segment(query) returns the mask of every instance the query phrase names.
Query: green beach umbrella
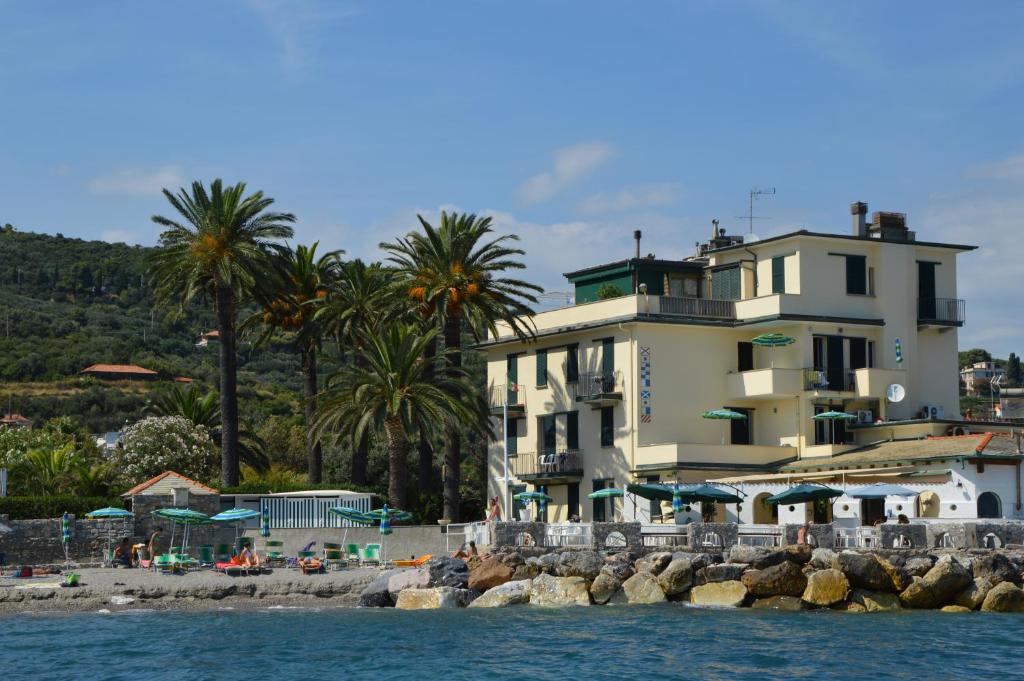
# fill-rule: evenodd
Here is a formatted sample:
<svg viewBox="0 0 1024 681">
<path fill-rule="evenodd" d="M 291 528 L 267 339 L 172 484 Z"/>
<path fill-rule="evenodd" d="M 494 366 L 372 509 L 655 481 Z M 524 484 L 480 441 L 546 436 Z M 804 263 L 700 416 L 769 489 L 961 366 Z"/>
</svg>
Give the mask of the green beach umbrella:
<svg viewBox="0 0 1024 681">
<path fill-rule="evenodd" d="M 789 345 L 795 343 L 795 339 L 780 333 L 766 333 L 758 336 L 751 340 L 752 345 L 771 348 L 771 366 L 774 367 L 774 348 Z"/>
<path fill-rule="evenodd" d="M 706 411 L 701 414 L 702 418 L 712 420 L 746 420 L 748 415 L 725 408 L 718 409 Z M 722 439 L 722 444 L 724 444 L 725 436 L 723 432 Z"/>
<path fill-rule="evenodd" d="M 616 488 L 605 488 L 586 495 L 591 499 L 603 499 L 620 497 L 624 497 L 626 491 Z"/>
<path fill-rule="evenodd" d="M 169 508 L 164 508 L 153 511 L 152 515 L 156 517 L 172 521 L 172 527 L 171 544 L 173 545 L 174 532 L 177 524 L 183 524 L 183 535 L 182 552 L 184 553 L 187 546 L 189 527 L 197 525 L 210 525 L 213 521 L 205 514 L 191 509 Z"/>
<path fill-rule="evenodd" d="M 126 520 L 129 518 L 134 518 L 134 513 L 121 508 L 111 507 L 105 507 L 87 513 L 85 517 L 91 520 Z M 108 523 L 107 550 L 107 554 L 109 557 L 112 541 L 112 535 L 113 525 Z"/>
<path fill-rule="evenodd" d="M 253 509 L 240 508 L 236 507 L 219 513 L 209 518 L 212 522 L 231 523 L 235 524 L 236 530 L 236 544 L 241 532 L 242 524 L 246 521 L 254 518 L 261 517 L 261 513 Z"/>
<path fill-rule="evenodd" d="M 379 524 L 381 537 L 385 537 L 392 533 L 391 522 L 409 520 L 413 518 L 410 513 L 396 509 L 390 509 L 385 505 L 380 509 L 375 509 L 365 513 L 363 515 L 367 523 L 374 523 Z M 382 538 L 382 546 L 383 560 L 386 564 L 386 541 Z"/>
<path fill-rule="evenodd" d="M 842 491 L 822 485 L 807 483 L 802 483 L 765 499 L 766 504 L 793 504 L 835 498 L 843 495 Z"/>
<path fill-rule="evenodd" d="M 683 512 L 683 504 L 680 486 L 678 484 L 673 486 L 672 497 L 672 505 L 673 515 Z"/>
<path fill-rule="evenodd" d="M 367 517 L 366 514 L 356 509 L 349 507 L 340 506 L 330 508 L 329 511 L 339 516 L 350 523 L 360 525 L 370 525 L 373 521 Z M 347 531 L 350 526 L 345 524 L 342 544 L 344 545 L 347 541 Z"/>
<path fill-rule="evenodd" d="M 544 503 L 553 501 L 553 498 L 546 494 L 542 489 L 538 491 L 527 491 L 518 493 L 513 496 L 513 499 L 524 502 L 535 501 L 538 503 L 538 513 L 539 517 L 543 513 Z"/>
<path fill-rule="evenodd" d="M 812 416 L 812 419 L 818 421 L 827 420 L 831 422 L 831 434 L 832 444 L 835 444 L 834 436 L 835 434 L 835 421 L 842 420 L 856 420 L 858 416 L 846 412 L 834 411 L 830 410 Z"/>
<path fill-rule="evenodd" d="M 271 536 L 270 523 L 269 507 L 264 506 L 261 512 L 261 520 L 259 533 L 261 537 L 267 538 Z"/>
<path fill-rule="evenodd" d="M 72 524 L 73 520 L 71 514 L 65 511 L 62 515 L 61 528 L 61 542 L 64 550 L 66 562 L 69 562 L 69 546 L 72 536 Z"/>
</svg>

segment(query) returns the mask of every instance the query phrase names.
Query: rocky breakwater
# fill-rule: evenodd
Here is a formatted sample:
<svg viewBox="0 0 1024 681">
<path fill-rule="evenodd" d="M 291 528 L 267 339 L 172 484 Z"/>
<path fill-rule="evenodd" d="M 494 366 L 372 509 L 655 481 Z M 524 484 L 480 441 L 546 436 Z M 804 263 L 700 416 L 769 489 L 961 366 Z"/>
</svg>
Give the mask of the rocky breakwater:
<svg viewBox="0 0 1024 681">
<path fill-rule="evenodd" d="M 578 550 L 529 555 L 511 549 L 466 562 L 450 558 L 436 559 L 423 568 L 390 571 L 383 573 L 360 594 L 360 605 L 409 609 L 528 605 L 538 607 L 582 606 L 681 602 L 704 607 L 747 607 L 784 610 L 829 609 L 847 612 L 882 612 L 913 608 L 940 609 L 947 612 L 991 611 L 998 612 L 1024 612 L 1024 590 L 1020 589 L 1024 570 L 1024 552 L 1014 550 L 957 552 L 832 550 L 793 546 L 774 549 L 738 546 L 721 555 L 692 552 L 613 553 Z"/>
</svg>

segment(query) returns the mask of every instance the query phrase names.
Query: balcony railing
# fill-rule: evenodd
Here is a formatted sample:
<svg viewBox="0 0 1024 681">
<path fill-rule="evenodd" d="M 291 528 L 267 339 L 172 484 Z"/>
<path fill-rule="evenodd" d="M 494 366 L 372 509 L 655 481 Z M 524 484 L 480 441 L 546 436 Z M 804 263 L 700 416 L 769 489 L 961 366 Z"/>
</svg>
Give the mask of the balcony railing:
<svg viewBox="0 0 1024 681">
<path fill-rule="evenodd" d="M 518 478 L 529 477 L 533 478 L 556 477 L 581 474 L 583 468 L 582 463 L 582 451 L 574 449 L 566 449 L 547 453 L 522 452 L 509 459 L 513 475 Z"/>
<path fill-rule="evenodd" d="M 488 391 L 488 403 L 491 413 L 500 415 L 503 409 L 507 404 L 509 411 L 515 413 L 523 413 L 525 409 L 524 401 L 521 396 L 521 392 L 519 386 L 513 384 L 511 385 L 495 385 L 490 387 Z"/>
<path fill-rule="evenodd" d="M 853 392 L 855 388 L 855 370 L 843 367 L 813 367 L 804 369 L 804 389 L 810 391 L 824 391 Z"/>
<path fill-rule="evenodd" d="M 718 300 L 698 298 L 660 296 L 659 313 L 667 314 L 720 319 L 736 319 L 735 302 L 730 300 Z"/>
<path fill-rule="evenodd" d="M 961 299 L 937 298 L 918 298 L 918 323 L 952 324 L 963 324 L 965 320 L 965 301 Z"/>
<path fill-rule="evenodd" d="M 581 373 L 575 385 L 576 399 L 585 402 L 609 400 L 622 400 L 622 377 L 620 372 L 610 372 Z"/>
</svg>

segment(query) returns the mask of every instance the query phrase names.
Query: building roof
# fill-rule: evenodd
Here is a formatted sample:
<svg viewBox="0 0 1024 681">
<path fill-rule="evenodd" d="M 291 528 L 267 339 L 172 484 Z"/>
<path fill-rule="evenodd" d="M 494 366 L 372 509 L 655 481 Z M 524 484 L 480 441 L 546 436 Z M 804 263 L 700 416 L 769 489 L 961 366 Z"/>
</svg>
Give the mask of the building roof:
<svg viewBox="0 0 1024 681">
<path fill-rule="evenodd" d="M 631 264 L 639 262 L 640 266 L 649 266 L 661 269 L 676 271 L 702 271 L 707 264 L 705 260 L 670 260 L 651 258 L 632 258 L 589 267 L 562 275 L 571 280 L 575 278 L 603 273 L 610 270 L 614 271 L 618 269 L 626 270 Z"/>
<path fill-rule="evenodd" d="M 841 453 L 831 457 L 813 457 L 801 459 L 780 467 L 780 472 L 797 472 L 815 470 L 835 470 L 847 468 L 881 467 L 891 465 L 915 465 L 939 460 L 956 459 L 1024 459 L 1018 448 L 1016 437 L 1005 433 L 985 433 L 958 436 L 930 437 L 917 439 L 881 441 Z"/>
<path fill-rule="evenodd" d="M 181 383 L 193 383 L 193 378 L 179 376 L 174 378 L 174 382 Z"/>
<path fill-rule="evenodd" d="M 16 413 L 10 413 L 1 417 L 0 418 L 0 424 L 8 425 L 32 423 L 32 421 L 23 415 Z"/>
<path fill-rule="evenodd" d="M 98 373 L 132 375 L 157 375 L 158 372 L 135 365 L 103 364 L 94 364 L 82 370 L 82 373 Z"/>
<path fill-rule="evenodd" d="M 149 495 L 170 495 L 175 488 L 187 487 L 192 492 L 198 494 L 219 494 L 219 491 L 174 471 L 168 470 L 134 487 L 121 495 L 123 497 L 135 496 L 144 494 Z"/>
<path fill-rule="evenodd" d="M 219 330 L 211 330 L 201 334 L 201 337 L 209 339 L 215 339 L 219 338 Z"/>
<path fill-rule="evenodd" d="M 817 232 L 806 230 L 801 230 L 780 235 L 766 238 L 750 243 L 738 244 L 711 250 L 708 254 L 720 253 L 733 250 L 755 247 L 761 244 L 802 236 L 818 238 L 849 240 L 877 243 L 945 248 L 963 251 L 976 250 L 977 246 L 958 244 L 951 244 L 916 240 L 906 241 L 891 240 L 865 236 L 859 236 L 851 234 L 841 234 Z"/>
</svg>

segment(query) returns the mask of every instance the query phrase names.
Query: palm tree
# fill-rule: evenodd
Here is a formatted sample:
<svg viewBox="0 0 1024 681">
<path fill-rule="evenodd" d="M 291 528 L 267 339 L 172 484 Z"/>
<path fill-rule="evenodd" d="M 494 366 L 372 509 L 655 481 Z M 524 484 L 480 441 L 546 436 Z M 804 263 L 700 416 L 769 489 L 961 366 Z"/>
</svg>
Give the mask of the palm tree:
<svg viewBox="0 0 1024 681">
<path fill-rule="evenodd" d="M 217 393 L 212 390 L 204 394 L 193 384 L 184 389 L 179 385 L 172 386 L 155 392 L 145 407 L 146 412 L 154 416 L 180 416 L 194 424 L 206 428 L 216 446 L 220 449 L 222 438 L 220 402 Z M 265 450 L 265 444 L 258 435 L 244 427 L 240 427 L 238 433 L 238 459 L 259 474 L 266 472 L 271 465 Z"/>
<path fill-rule="evenodd" d="M 436 330 L 425 331 L 416 325 L 394 323 L 376 333 L 363 333 L 360 339 L 364 362 L 354 363 L 331 381 L 322 400 L 316 428 L 318 432 L 347 430 L 356 441 L 369 432 L 383 434 L 388 454 L 389 466 L 388 502 L 401 509 L 406 503 L 408 457 L 411 447 L 410 434 L 419 429 L 431 429 L 451 423 L 471 423 L 483 429 L 488 429 L 486 412 L 475 399 L 475 391 L 462 369 L 454 369 L 441 379 L 428 379 L 427 364 L 421 358 L 426 346 L 437 334 Z"/>
<path fill-rule="evenodd" d="M 503 276 L 506 271 L 524 269 L 525 265 L 518 259 L 525 252 L 507 244 L 518 239 L 514 234 L 494 237 L 490 217 L 442 212 L 437 229 L 417 215 L 424 232 L 411 232 L 393 244 L 383 243 L 379 246 L 388 251 L 405 294 L 412 305 L 442 327 L 448 372 L 461 371 L 461 338 L 464 326 L 477 341 L 488 331 L 496 333 L 497 321 L 505 322 L 521 339 L 531 335 L 528 319 L 533 315 L 529 304 L 538 302 L 535 294 L 544 292 L 541 287 L 525 281 Z M 458 422 L 449 422 L 445 432 L 445 443 L 443 487 L 445 516 L 452 521 L 458 520 L 461 455 L 461 430 Z"/>
<path fill-rule="evenodd" d="M 30 449 L 12 471 L 12 477 L 18 480 L 22 493 L 29 495 L 47 496 L 70 492 L 76 480 L 76 473 L 82 465 L 72 443 L 68 443 L 61 447 L 52 449 Z"/>
<path fill-rule="evenodd" d="M 315 414 L 319 386 L 317 367 L 317 358 L 324 332 L 323 320 L 317 318 L 317 312 L 325 303 L 340 274 L 342 264 L 340 258 L 344 251 L 336 250 L 317 257 L 318 242 L 309 247 L 300 245 L 275 259 L 274 276 L 256 288 L 256 296 L 263 310 L 245 324 L 259 320 L 266 329 L 261 340 L 267 341 L 275 330 L 293 334 L 301 356 L 304 394 L 304 418 L 307 431 L 307 475 L 309 484 L 319 484 L 322 479 L 322 446 L 313 436 L 311 427 Z"/>
<path fill-rule="evenodd" d="M 258 280 L 267 275 L 272 254 L 286 250 L 278 241 L 292 237 L 293 231 L 289 224 L 296 220 L 293 214 L 267 211 L 274 201 L 259 191 L 245 197 L 245 183 L 224 187 L 220 179 L 215 179 L 208 192 L 201 182 L 193 182 L 190 193 L 182 187 L 176 195 L 164 188 L 165 197 L 182 218 L 181 222 L 157 215 L 151 220 L 167 229 L 160 236 L 160 247 L 151 258 L 151 271 L 155 279 L 155 293 L 161 303 L 176 301 L 181 307 L 198 296 L 208 297 L 214 304 L 219 335 L 222 483 L 228 486 L 237 485 L 239 476 L 236 329 L 236 312 L 240 303 L 250 296 Z"/>
</svg>

